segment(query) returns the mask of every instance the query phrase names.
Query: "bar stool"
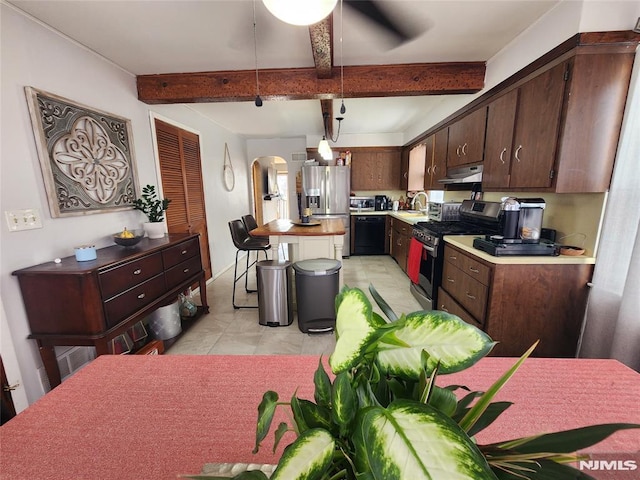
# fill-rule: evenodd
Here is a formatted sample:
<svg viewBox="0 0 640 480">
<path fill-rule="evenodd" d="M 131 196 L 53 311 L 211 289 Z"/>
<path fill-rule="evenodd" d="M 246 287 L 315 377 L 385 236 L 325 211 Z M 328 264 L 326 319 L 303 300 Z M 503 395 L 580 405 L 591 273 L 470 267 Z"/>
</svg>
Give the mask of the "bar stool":
<svg viewBox="0 0 640 480">
<path fill-rule="evenodd" d="M 262 250 L 266 260 L 268 259 L 267 252 L 271 247 L 268 240 L 250 236 L 242 220 L 237 219 L 229 222 L 230 231 L 234 245 L 237 249 L 234 270 L 234 278 L 232 300 L 233 307 L 236 309 L 245 308 L 258 308 L 258 305 L 247 305 L 243 306 L 237 305 L 235 301 L 236 284 L 244 275 L 245 279 L 245 291 L 248 293 L 254 293 L 258 290 L 252 290 L 248 288 L 248 272 L 258 261 L 259 254 Z M 241 252 L 246 252 L 246 263 L 244 272 L 238 276 L 238 257 Z M 250 254 L 252 251 L 256 252 L 256 259 L 250 264 Z"/>
<path fill-rule="evenodd" d="M 258 228 L 258 225 L 256 220 L 253 215 L 249 214 L 242 216 L 242 221 L 248 233 L 249 232 L 250 232 L 254 229 Z M 249 233 L 250 237 L 252 235 Z"/>
</svg>

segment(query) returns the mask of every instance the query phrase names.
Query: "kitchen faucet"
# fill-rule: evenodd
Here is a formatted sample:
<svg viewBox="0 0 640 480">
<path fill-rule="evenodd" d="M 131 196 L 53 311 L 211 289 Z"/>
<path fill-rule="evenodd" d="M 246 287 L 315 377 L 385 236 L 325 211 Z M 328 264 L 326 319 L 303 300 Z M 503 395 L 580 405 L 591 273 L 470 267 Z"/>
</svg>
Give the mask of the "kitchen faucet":
<svg viewBox="0 0 640 480">
<path fill-rule="evenodd" d="M 428 196 L 425 191 L 421 191 L 416 193 L 411 202 L 411 207 L 414 211 L 416 202 L 421 206 L 419 207 L 423 207 L 422 203 L 418 200 L 418 196 L 423 195 L 425 197 L 425 201 L 424 208 L 420 208 L 419 210 L 422 211 L 426 211 L 428 207 Z"/>
</svg>

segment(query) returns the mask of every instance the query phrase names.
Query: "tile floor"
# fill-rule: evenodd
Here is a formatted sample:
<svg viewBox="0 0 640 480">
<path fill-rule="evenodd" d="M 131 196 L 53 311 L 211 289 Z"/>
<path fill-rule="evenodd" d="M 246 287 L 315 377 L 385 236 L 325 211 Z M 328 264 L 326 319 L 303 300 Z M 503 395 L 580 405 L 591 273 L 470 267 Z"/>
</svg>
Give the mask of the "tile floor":
<svg viewBox="0 0 640 480">
<path fill-rule="evenodd" d="M 334 350 L 335 338 L 334 333 L 314 334 L 304 334 L 298 329 L 296 316 L 291 326 L 271 327 L 258 325 L 258 309 L 234 309 L 231 303 L 233 275 L 232 267 L 208 285 L 207 297 L 211 312 L 203 317 L 167 350 L 166 354 L 291 354 L 328 355 Z M 409 291 L 409 280 L 390 256 L 353 256 L 343 260 L 343 268 L 344 283 L 351 287 L 360 287 L 371 298 L 368 288 L 372 283 L 376 289 L 397 314 L 413 312 L 422 309 Z M 238 282 L 237 304 L 249 304 L 246 302 L 257 302 L 257 294 L 245 294 L 242 282 Z M 250 280 L 250 286 L 255 284 L 255 273 Z M 372 301 L 375 311 L 381 313 L 376 304 Z"/>
</svg>

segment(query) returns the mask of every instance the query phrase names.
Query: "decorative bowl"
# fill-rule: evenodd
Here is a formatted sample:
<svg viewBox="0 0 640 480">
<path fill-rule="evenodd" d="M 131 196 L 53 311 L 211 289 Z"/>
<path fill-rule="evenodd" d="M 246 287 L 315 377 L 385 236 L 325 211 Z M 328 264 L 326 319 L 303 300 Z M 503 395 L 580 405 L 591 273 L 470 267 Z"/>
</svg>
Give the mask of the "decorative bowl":
<svg viewBox="0 0 640 480">
<path fill-rule="evenodd" d="M 145 234 L 143 229 L 139 229 L 137 230 L 127 230 L 135 236 L 131 237 L 123 237 L 120 235 L 124 232 L 119 232 L 113 235 L 113 239 L 116 244 L 127 247 L 137 245 L 135 244 L 139 243 Z"/>
</svg>

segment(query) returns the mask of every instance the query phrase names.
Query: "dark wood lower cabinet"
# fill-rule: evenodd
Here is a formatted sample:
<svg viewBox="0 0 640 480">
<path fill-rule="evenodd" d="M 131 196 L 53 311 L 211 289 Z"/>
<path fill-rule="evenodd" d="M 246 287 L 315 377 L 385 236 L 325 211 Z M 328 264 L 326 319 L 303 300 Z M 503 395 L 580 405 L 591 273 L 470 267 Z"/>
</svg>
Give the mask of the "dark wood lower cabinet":
<svg viewBox="0 0 640 480">
<path fill-rule="evenodd" d="M 442 286 L 439 292 L 439 303 L 436 309 L 445 310 L 482 329 L 498 343 L 491 352 L 494 356 L 520 356 L 536 341 L 540 341 L 532 356 L 542 357 L 571 357 L 575 355 L 587 302 L 590 281 L 592 277 L 593 264 L 492 264 L 448 244 L 445 248 L 445 262 Z"/>
<path fill-rule="evenodd" d="M 151 240 L 145 237 L 137 246 L 127 248 L 116 245 L 97 250 L 97 259 L 79 263 L 74 256 L 63 258 L 60 263 L 50 262 L 12 272 L 18 278 L 31 332 L 29 338 L 36 340 L 52 388 L 62 383 L 54 349 L 55 346 L 94 346 L 98 355 L 109 354 L 109 343 L 159 307 L 175 302 L 179 294 L 195 284 L 199 285 L 201 302 L 197 316 L 208 313 L 205 276 L 200 254 L 199 235 L 185 234 L 171 234 L 161 239 Z M 196 319 L 192 318 L 183 322 L 183 329 Z"/>
</svg>

